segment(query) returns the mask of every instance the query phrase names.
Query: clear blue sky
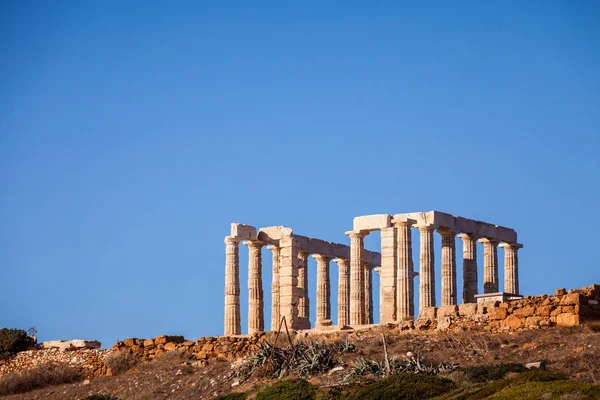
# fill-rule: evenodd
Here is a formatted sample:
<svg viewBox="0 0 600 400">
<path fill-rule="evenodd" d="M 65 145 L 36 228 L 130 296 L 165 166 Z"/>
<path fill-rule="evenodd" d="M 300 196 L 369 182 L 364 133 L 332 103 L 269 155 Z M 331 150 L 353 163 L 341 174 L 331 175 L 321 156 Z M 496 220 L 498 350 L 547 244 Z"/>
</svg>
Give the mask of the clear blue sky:
<svg viewBox="0 0 600 400">
<path fill-rule="evenodd" d="M 354 215 L 438 210 L 515 228 L 524 247 L 520 252 L 521 288 L 526 295 L 553 292 L 556 287 L 574 288 L 600 282 L 598 243 L 600 180 L 600 6 L 595 1 L 333 2 L 241 2 L 2 1 L 0 13 L 0 326 L 38 329 L 40 340 L 82 338 L 98 339 L 107 345 L 124 338 L 174 334 L 196 337 L 223 333 L 224 243 L 231 221 L 261 226 L 286 225 L 301 234 L 344 243 Z M 266 325 L 270 326 L 270 252 L 264 250 Z M 241 248 L 243 330 L 246 326 L 247 248 Z M 314 297 L 315 260 L 311 261 L 310 291 Z M 372 251 L 379 248 L 377 234 L 365 242 Z M 456 242 L 459 266 L 462 246 Z"/>
</svg>

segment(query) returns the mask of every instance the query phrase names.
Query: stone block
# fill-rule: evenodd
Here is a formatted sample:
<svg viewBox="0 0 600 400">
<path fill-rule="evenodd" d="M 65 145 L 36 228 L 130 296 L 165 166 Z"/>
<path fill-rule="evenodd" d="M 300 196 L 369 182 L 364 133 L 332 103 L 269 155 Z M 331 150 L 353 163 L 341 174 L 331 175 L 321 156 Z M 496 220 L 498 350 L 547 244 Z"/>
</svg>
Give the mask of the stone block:
<svg viewBox="0 0 600 400">
<path fill-rule="evenodd" d="M 58 340 L 56 341 L 47 341 L 42 343 L 41 345 L 43 349 L 56 349 L 64 351 L 68 350 L 91 349 L 98 349 L 101 347 L 101 343 L 99 341 L 81 340 L 69 340 L 71 341 L 63 340 Z"/>
<path fill-rule="evenodd" d="M 171 351 L 175 350 L 177 346 L 176 343 L 172 342 L 169 342 L 164 345 L 164 349 L 167 351 Z"/>
<path fill-rule="evenodd" d="M 566 294 L 566 289 L 564 288 L 559 288 L 555 290 L 555 296 L 562 296 Z"/>
<path fill-rule="evenodd" d="M 436 319 L 437 313 L 437 309 L 434 307 L 426 307 L 421 310 L 420 309 L 420 313 L 418 317 L 419 320 L 430 320 L 432 321 Z"/>
<path fill-rule="evenodd" d="M 148 340 L 144 340 L 143 345 L 146 348 L 151 348 L 155 346 L 154 341 L 153 339 L 146 339 Z"/>
<path fill-rule="evenodd" d="M 475 303 L 465 303 L 458 306 L 458 314 L 461 316 L 471 316 L 477 314 L 477 304 Z"/>
<path fill-rule="evenodd" d="M 454 219 L 455 225 L 455 231 L 460 232 L 477 235 L 477 226 L 475 221 L 473 220 L 461 217 L 455 217 Z"/>
<path fill-rule="evenodd" d="M 583 304 L 585 300 L 584 296 L 582 294 L 578 293 L 569 293 L 567 294 L 561 298 L 560 303 L 562 305 L 576 305 Z"/>
<path fill-rule="evenodd" d="M 528 317 L 534 315 L 535 311 L 534 307 L 529 305 L 522 308 L 516 309 L 515 309 L 512 314 L 518 317 L 525 318 L 523 317 Z"/>
<path fill-rule="evenodd" d="M 438 307 L 437 312 L 437 318 L 439 319 L 445 317 L 453 317 L 458 316 L 458 306 L 454 305 L 445 305 L 447 306 L 442 306 Z"/>
<path fill-rule="evenodd" d="M 479 221 L 476 221 L 477 230 L 477 234 L 478 236 L 487 238 L 496 239 L 498 235 L 498 231 L 496 226 L 494 225 Z"/>
<path fill-rule="evenodd" d="M 499 307 L 501 303 L 498 301 L 487 301 L 489 302 L 485 302 L 477 303 L 477 314 L 484 314 L 489 313 L 491 309 Z"/>
<path fill-rule="evenodd" d="M 506 308 L 505 308 L 495 307 L 497 308 L 492 308 L 488 310 L 488 313 L 490 317 L 490 319 L 495 320 L 503 320 L 508 317 L 508 312 Z"/>
<path fill-rule="evenodd" d="M 538 306 L 535 311 L 535 314 L 539 316 L 547 317 L 551 315 L 552 309 L 553 311 L 554 306 L 550 305 L 541 305 L 543 306 Z"/>
<path fill-rule="evenodd" d="M 501 328 L 517 329 L 522 328 L 524 323 L 524 320 L 518 317 L 513 315 L 509 315 L 507 318 L 501 321 Z"/>
<path fill-rule="evenodd" d="M 543 318 L 535 316 L 530 316 L 525 319 L 525 325 L 528 326 L 535 326 L 535 327 L 539 326 L 539 325 Z"/>
<path fill-rule="evenodd" d="M 241 240 L 257 240 L 257 231 L 255 227 L 248 225 L 241 224 L 237 223 L 231 223 L 231 236 L 237 238 Z"/>
<path fill-rule="evenodd" d="M 580 319 L 579 315 L 577 315 L 569 313 L 562 313 L 556 316 L 556 324 L 559 326 L 578 326 L 580 323 Z"/>
<path fill-rule="evenodd" d="M 181 343 L 185 340 L 183 336 L 177 335 L 170 336 L 166 335 L 162 335 L 155 338 L 155 342 L 158 346 L 158 344 L 175 343 Z"/>
<path fill-rule="evenodd" d="M 508 243 L 517 243 L 517 233 L 513 229 L 501 226 L 496 226 L 497 230 L 497 240 Z"/>
<path fill-rule="evenodd" d="M 353 231 L 370 231 L 379 230 L 391 226 L 391 215 L 387 214 L 377 214 L 373 215 L 359 216 L 353 219 Z"/>
</svg>

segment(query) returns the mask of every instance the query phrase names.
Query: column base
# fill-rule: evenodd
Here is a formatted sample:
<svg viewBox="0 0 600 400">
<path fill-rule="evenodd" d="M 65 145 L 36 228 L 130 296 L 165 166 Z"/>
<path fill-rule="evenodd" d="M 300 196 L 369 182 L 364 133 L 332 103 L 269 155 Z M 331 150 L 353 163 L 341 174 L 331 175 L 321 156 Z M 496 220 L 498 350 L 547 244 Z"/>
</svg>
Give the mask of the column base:
<svg viewBox="0 0 600 400">
<path fill-rule="evenodd" d="M 332 327 L 333 325 L 333 323 L 331 319 L 326 319 L 324 320 L 316 321 L 315 326 L 315 328 L 323 328 Z"/>
</svg>

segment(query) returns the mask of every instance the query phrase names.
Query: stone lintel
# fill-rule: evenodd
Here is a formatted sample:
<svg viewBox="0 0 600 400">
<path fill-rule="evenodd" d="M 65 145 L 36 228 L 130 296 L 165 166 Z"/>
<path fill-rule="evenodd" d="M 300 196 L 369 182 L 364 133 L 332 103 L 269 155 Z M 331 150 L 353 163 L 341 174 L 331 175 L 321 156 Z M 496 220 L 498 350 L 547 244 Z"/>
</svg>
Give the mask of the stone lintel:
<svg viewBox="0 0 600 400">
<path fill-rule="evenodd" d="M 409 218 L 403 215 L 397 217 L 395 216 L 392 220 L 392 224 L 397 225 L 406 225 L 410 226 L 416 224 L 418 220 Z"/>
<path fill-rule="evenodd" d="M 389 227 L 391 226 L 391 215 L 387 214 L 373 214 L 375 215 L 358 216 L 353 219 L 353 231 L 374 231 Z"/>
<path fill-rule="evenodd" d="M 499 241 L 494 238 L 487 237 L 483 237 L 478 239 L 478 242 L 483 243 L 490 243 L 498 245 Z"/>
<path fill-rule="evenodd" d="M 231 223 L 231 236 L 240 240 L 257 240 L 257 231 L 254 226 L 246 225 L 238 223 Z"/>
</svg>

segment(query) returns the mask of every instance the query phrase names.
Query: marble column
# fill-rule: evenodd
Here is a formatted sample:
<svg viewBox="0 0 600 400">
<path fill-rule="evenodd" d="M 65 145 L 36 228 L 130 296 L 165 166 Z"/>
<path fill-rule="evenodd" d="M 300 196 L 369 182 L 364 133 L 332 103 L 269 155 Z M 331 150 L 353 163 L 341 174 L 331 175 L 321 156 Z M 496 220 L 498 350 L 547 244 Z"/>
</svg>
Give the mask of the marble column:
<svg viewBox="0 0 600 400">
<path fill-rule="evenodd" d="M 309 320 L 310 316 L 310 307 L 308 293 L 308 258 L 310 254 L 304 251 L 301 251 L 298 256 L 300 261 L 299 265 L 298 274 L 298 288 L 300 289 L 299 308 L 299 317 Z"/>
<path fill-rule="evenodd" d="M 363 259 L 364 255 L 364 238 L 367 234 L 361 231 L 357 232 L 351 231 L 346 233 L 351 238 L 350 253 L 350 325 L 358 325 L 365 324 L 366 318 L 364 313 L 365 309 L 365 300 L 364 263 Z"/>
<path fill-rule="evenodd" d="M 457 286 L 456 267 L 455 240 L 456 232 L 449 229 L 437 229 L 442 238 L 442 266 L 441 270 L 442 280 L 441 287 L 442 299 L 441 303 L 443 306 L 448 305 L 457 305 Z"/>
<path fill-rule="evenodd" d="M 228 236 L 225 237 L 226 251 L 225 284 L 225 302 L 224 325 L 224 336 L 237 335 L 241 334 L 240 296 L 239 260 L 239 240 Z"/>
<path fill-rule="evenodd" d="M 381 256 L 380 279 L 380 323 L 393 323 L 396 319 L 396 301 L 397 259 L 396 238 L 397 234 L 396 229 L 394 226 L 380 229 L 381 239 Z"/>
<path fill-rule="evenodd" d="M 435 225 L 422 225 L 417 227 L 420 232 L 420 310 L 429 307 L 436 307 L 434 259 L 434 240 L 433 233 L 435 229 Z"/>
<path fill-rule="evenodd" d="M 275 331 L 279 328 L 280 318 L 280 281 L 279 276 L 280 260 L 280 249 L 276 246 L 271 245 L 267 247 L 272 253 L 272 301 L 271 324 L 271 330 Z"/>
<path fill-rule="evenodd" d="M 518 258 L 517 251 L 524 246 L 520 244 L 501 243 L 499 247 L 503 248 L 504 252 L 504 292 L 510 293 L 516 295 L 520 294 L 519 293 Z"/>
<path fill-rule="evenodd" d="M 248 300 L 248 334 L 264 331 L 264 306 L 262 282 L 262 261 L 261 250 L 264 244 L 256 241 L 247 241 L 243 243 L 249 248 L 248 286 L 249 295 Z"/>
<path fill-rule="evenodd" d="M 475 295 L 478 294 L 478 283 L 477 260 L 477 237 L 472 234 L 463 233 L 457 236 L 463 241 L 463 296 L 462 303 L 475 303 Z"/>
<path fill-rule="evenodd" d="M 350 282 L 349 265 L 348 260 L 338 258 L 333 261 L 338 265 L 339 276 L 338 283 L 338 325 L 340 326 L 349 325 L 350 315 L 350 310 L 349 306 L 350 300 Z"/>
<path fill-rule="evenodd" d="M 413 283 L 413 276 L 414 270 L 412 258 L 412 247 L 411 226 L 415 221 L 410 220 L 406 221 L 393 221 L 397 231 L 397 263 L 398 267 L 397 274 L 397 309 L 396 313 L 398 321 L 410 320 L 414 319 L 414 297 L 411 295 L 415 293 L 410 287 Z"/>
<path fill-rule="evenodd" d="M 495 293 L 499 291 L 498 264 L 497 246 L 498 242 L 492 239 L 487 238 L 483 238 L 478 241 L 484 244 L 484 293 Z"/>
<path fill-rule="evenodd" d="M 288 326 L 292 329 L 302 329 L 299 317 L 299 302 L 300 290 L 298 286 L 298 280 L 300 260 L 298 256 L 300 249 L 297 239 L 288 236 L 283 236 L 279 242 L 280 251 L 279 264 L 279 281 L 280 317 L 285 318 Z"/>
<path fill-rule="evenodd" d="M 317 254 L 312 256 L 317 262 L 317 282 L 316 295 L 317 299 L 316 308 L 316 326 L 328 326 L 332 325 L 331 317 L 330 298 L 330 278 L 329 263 L 331 258 L 326 256 Z"/>
<path fill-rule="evenodd" d="M 373 304 L 372 281 L 372 267 L 366 263 L 364 263 L 364 271 L 365 293 L 365 309 L 364 313 L 365 317 L 365 324 L 373 324 Z"/>
</svg>

